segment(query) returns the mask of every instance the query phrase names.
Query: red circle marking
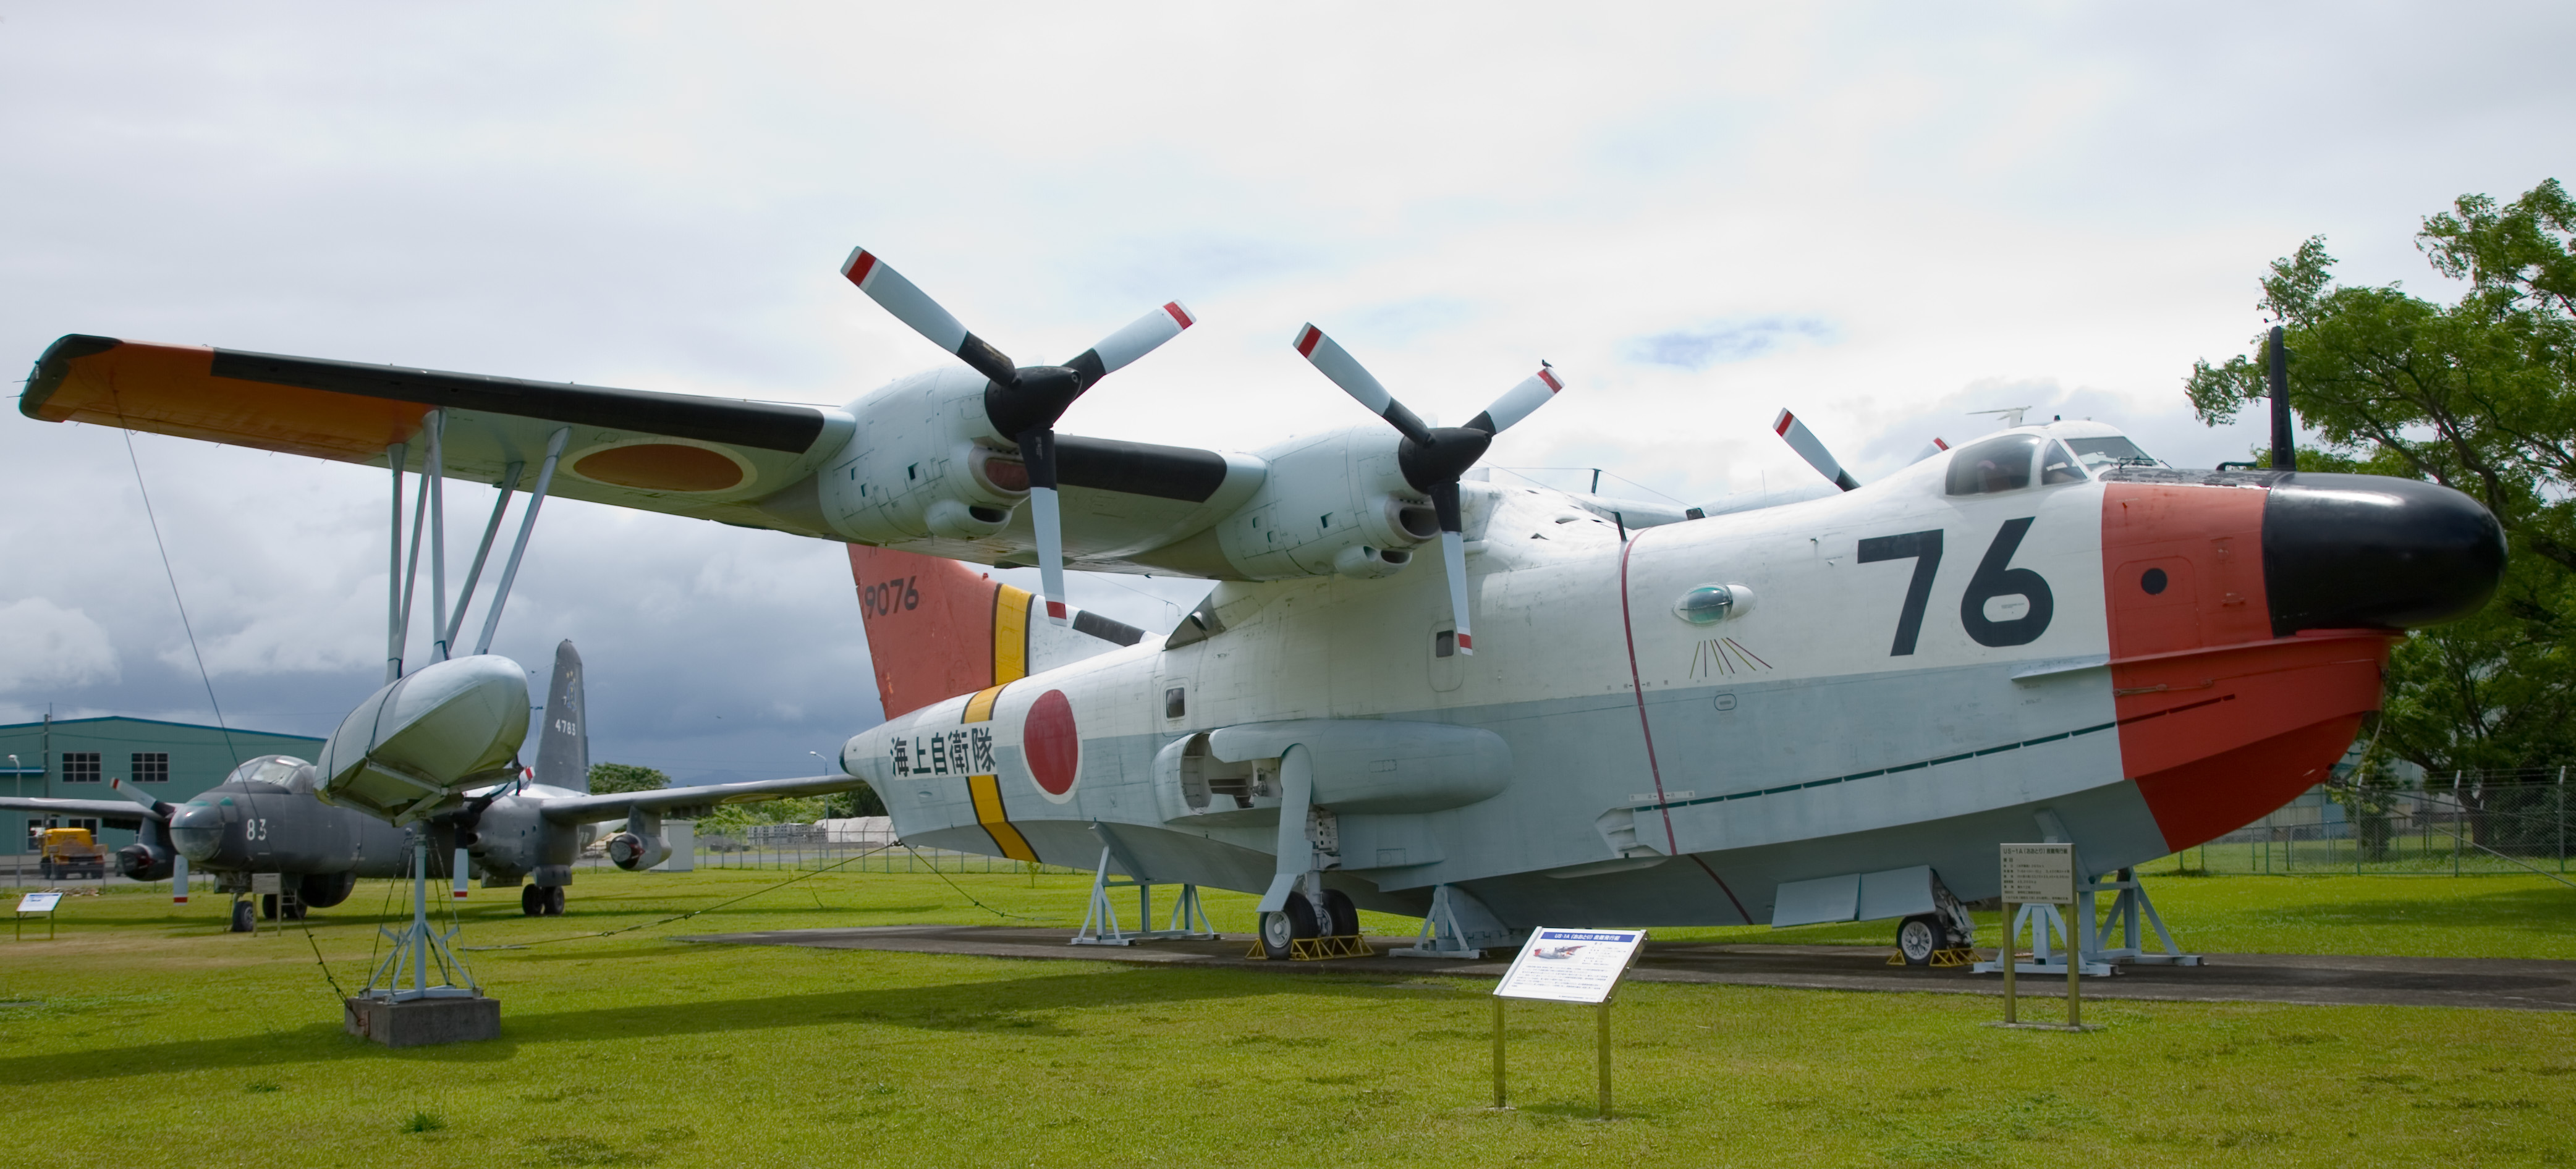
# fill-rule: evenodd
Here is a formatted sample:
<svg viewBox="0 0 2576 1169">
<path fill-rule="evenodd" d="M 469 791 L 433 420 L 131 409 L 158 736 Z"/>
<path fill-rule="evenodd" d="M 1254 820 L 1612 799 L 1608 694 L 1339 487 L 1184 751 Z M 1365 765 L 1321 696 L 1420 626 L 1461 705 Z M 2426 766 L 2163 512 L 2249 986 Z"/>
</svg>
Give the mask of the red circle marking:
<svg viewBox="0 0 2576 1169">
<path fill-rule="evenodd" d="M 1037 785 L 1050 795 L 1062 796 L 1072 788 L 1077 778 L 1080 758 L 1080 741 L 1070 702 L 1060 690 L 1049 690 L 1033 703 L 1024 721 L 1023 740 L 1029 768 Z"/>
</svg>

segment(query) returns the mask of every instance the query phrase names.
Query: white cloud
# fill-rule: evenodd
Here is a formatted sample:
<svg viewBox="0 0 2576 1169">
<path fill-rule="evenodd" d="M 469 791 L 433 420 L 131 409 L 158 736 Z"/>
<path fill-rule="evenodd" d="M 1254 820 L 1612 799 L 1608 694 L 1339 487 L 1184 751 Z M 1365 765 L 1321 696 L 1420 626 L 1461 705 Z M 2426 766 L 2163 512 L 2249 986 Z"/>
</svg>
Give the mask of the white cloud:
<svg viewBox="0 0 2576 1169">
<path fill-rule="evenodd" d="M 0 694 L 15 695 L 34 687 L 69 686 L 115 681 L 119 674 L 117 657 L 106 630 L 79 608 L 65 608 L 44 597 L 29 597 L 0 605 Z"/>
</svg>

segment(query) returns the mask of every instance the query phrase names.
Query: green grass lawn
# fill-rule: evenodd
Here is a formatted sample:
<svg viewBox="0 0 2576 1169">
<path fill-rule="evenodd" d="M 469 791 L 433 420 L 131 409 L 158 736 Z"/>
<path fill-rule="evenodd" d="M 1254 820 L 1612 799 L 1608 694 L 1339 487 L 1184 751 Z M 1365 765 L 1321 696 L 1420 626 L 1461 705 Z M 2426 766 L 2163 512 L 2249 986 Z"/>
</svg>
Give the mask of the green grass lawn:
<svg viewBox="0 0 2576 1169">
<path fill-rule="evenodd" d="M 2148 876 L 2147 892 L 2186 952 L 2456 956 L 2576 959 L 2576 890 L 2539 875 L 2497 875 L 2458 878 L 2406 876 Z M 1893 945 L 1894 923 L 1872 922 L 1791 928 L 1739 927 L 1655 931 L 1658 938 L 1764 943 Z M 1999 914 L 1977 913 L 1982 943 L 1999 935 Z"/>
<path fill-rule="evenodd" d="M 474 952 L 475 971 L 505 1006 L 501 1041 L 394 1053 L 345 1037 L 315 950 L 345 988 L 362 981 L 384 883 L 284 934 L 226 935 L 220 897 L 174 909 L 152 889 L 67 899 L 60 941 L 0 942 L 0 1002 L 0 1048 L 0 1094 L 24 1149 L 110 1165 L 1106 1164 L 1484 1165 L 1528 1161 L 1693 1165 L 2148 1162 L 2202 1164 L 2557 1163 L 2576 1157 L 2576 1015 L 2453 1009 L 2100 1002 L 2085 1013 L 2109 1029 L 2086 1035 L 1995 1031 L 1996 1003 L 1980 996 L 1840 993 L 1640 982 L 1623 991 L 1616 1015 L 1620 1121 L 1594 1123 L 1589 1011 L 1514 1004 L 1514 1112 L 1488 1112 L 1489 986 L 1442 978 L 1208 970 L 676 943 L 675 934 L 907 922 L 1011 922 L 968 903 L 1067 926 L 1079 920 L 1088 878 L 826 874 L 685 922 L 584 938 L 761 890 L 783 873 L 584 873 L 563 919 L 520 918 L 514 891 L 478 891 L 462 912 L 465 945 L 528 947 Z M 2513 879 L 2203 878 L 2156 887 L 2187 943 L 2206 948 L 2566 956 L 2567 905 Z M 1249 898 L 1210 897 L 1219 928 L 1248 929 Z"/>
</svg>

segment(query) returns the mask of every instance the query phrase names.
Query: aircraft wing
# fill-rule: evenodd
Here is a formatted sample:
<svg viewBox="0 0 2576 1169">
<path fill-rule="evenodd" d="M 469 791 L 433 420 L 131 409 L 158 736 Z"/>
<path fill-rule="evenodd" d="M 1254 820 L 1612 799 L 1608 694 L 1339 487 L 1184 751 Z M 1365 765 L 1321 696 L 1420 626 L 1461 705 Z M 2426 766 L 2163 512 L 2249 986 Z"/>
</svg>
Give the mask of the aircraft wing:
<svg viewBox="0 0 2576 1169">
<path fill-rule="evenodd" d="M 382 467 L 392 443 L 408 441 L 407 465 L 417 468 L 425 459 L 422 420 L 432 408 L 448 411 L 442 454 L 448 477 L 497 483 L 511 462 L 526 464 L 520 489 L 530 488 L 553 433 L 571 430 L 551 494 L 602 503 L 821 535 L 808 524 L 759 512 L 750 504 L 809 477 L 819 463 L 843 447 L 856 426 L 849 414 L 833 409 L 528 380 L 72 334 L 59 339 L 39 358 L 20 404 L 21 413 L 38 420 L 83 422 Z"/>
<path fill-rule="evenodd" d="M 149 814 L 139 804 L 125 800 L 95 800 L 40 797 L 0 797 L 0 810 L 29 812 L 61 816 L 86 816 L 139 822 Z"/>
<path fill-rule="evenodd" d="M 539 811 L 547 820 L 564 825 L 619 820 L 636 810 L 670 813 L 675 809 L 694 808 L 831 794 L 859 787 L 866 781 L 847 775 L 836 775 L 665 788 L 645 791 L 584 796 L 545 800 Z"/>
</svg>

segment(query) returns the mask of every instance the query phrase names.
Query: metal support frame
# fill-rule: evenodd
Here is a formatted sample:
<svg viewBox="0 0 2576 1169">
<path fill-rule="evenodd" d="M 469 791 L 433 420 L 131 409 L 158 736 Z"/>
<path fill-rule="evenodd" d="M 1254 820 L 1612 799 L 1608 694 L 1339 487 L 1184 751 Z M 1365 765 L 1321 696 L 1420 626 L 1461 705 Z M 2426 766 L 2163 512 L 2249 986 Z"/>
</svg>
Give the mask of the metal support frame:
<svg viewBox="0 0 2576 1169">
<path fill-rule="evenodd" d="M 1450 886 L 1444 883 L 1435 887 L 1431 909 L 1424 919 L 1414 945 L 1389 951 L 1390 956 L 1479 960 L 1484 957 L 1484 950 L 1466 944 L 1466 932 L 1458 921 Z"/>
<path fill-rule="evenodd" d="M 2059 975 L 2068 973 L 2066 957 L 2070 938 L 2078 937 L 2065 915 L 2055 905 L 2046 903 L 2020 904 L 2008 921 L 2004 939 L 1995 960 L 1976 963 L 1971 969 L 1975 973 L 2005 973 L 2004 959 L 2017 951 L 2019 938 L 2024 928 L 2032 932 L 2031 959 L 2013 961 L 2012 971 L 2034 974 Z M 2088 952 L 2078 964 L 2081 974 L 2108 977 L 2115 972 L 2109 962 L 2097 961 Z"/>
<path fill-rule="evenodd" d="M 2078 922 L 2077 945 L 2087 964 L 2120 961 L 2140 964 L 2202 966 L 2202 955 L 2183 953 L 2161 919 L 2134 868 L 2122 868 L 2108 881 L 2079 881 L 2077 888 L 2082 912 Z M 2096 918 L 2096 893 L 2117 891 L 2107 920 Z M 2152 926 L 2163 952 L 2146 951 L 2142 925 Z M 2121 943 L 2115 948 L 2104 943 L 2113 938 Z"/>
<path fill-rule="evenodd" d="M 1152 891 L 1155 883 L 1123 848 L 1115 835 L 1104 825 L 1094 823 L 1094 830 L 1105 841 L 1091 890 L 1090 907 L 1080 931 L 1068 941 L 1073 945 L 1124 946 L 1140 941 L 1183 940 L 1214 940 L 1220 936 L 1210 927 L 1196 884 L 1183 884 L 1164 929 L 1152 929 Z M 1124 930 L 1109 890 L 1134 887 L 1138 894 L 1138 928 L 1133 931 Z M 1128 875 L 1125 880 L 1111 878 L 1113 862 Z"/>
<path fill-rule="evenodd" d="M 429 509 L 432 589 L 431 629 L 433 636 L 433 662 L 445 661 L 450 657 L 447 623 L 443 501 L 444 466 L 442 436 L 446 419 L 444 410 L 431 412 L 427 420 L 427 449 L 423 472 Z"/>
<path fill-rule="evenodd" d="M 379 933 L 395 945 L 379 962 L 358 997 L 391 1003 L 427 998 L 461 998 L 480 997 L 480 987 L 448 945 L 461 927 L 452 927 L 443 933 L 434 931 L 428 919 L 428 832 L 416 826 L 412 832 L 413 852 L 414 913 L 411 924 L 400 933 L 379 926 Z M 434 985 L 429 981 L 434 961 L 440 981 Z M 402 986 L 407 965 L 412 985 L 407 989 Z M 467 980 L 464 986 L 453 985 L 452 978 L 462 975 Z"/>
<path fill-rule="evenodd" d="M 499 493 L 464 582 L 456 605 L 445 628 L 445 641 L 454 645 L 505 514 L 507 506 L 523 475 L 525 464 L 522 460 L 508 463 L 503 479 L 495 484 Z"/>
<path fill-rule="evenodd" d="M 489 651 L 540 509 L 549 491 L 552 478 L 570 435 L 569 427 L 560 427 L 551 436 L 511 551 L 499 581 L 475 650 L 478 656 Z"/>
<path fill-rule="evenodd" d="M 387 447 L 387 460 L 391 475 L 391 506 L 389 552 L 389 631 L 386 685 L 399 679 L 404 648 L 405 616 L 404 561 L 402 543 L 402 482 L 408 458 L 408 445 L 397 441 Z"/>
</svg>

